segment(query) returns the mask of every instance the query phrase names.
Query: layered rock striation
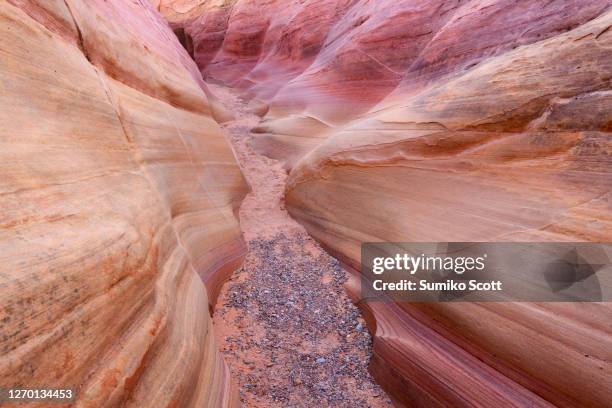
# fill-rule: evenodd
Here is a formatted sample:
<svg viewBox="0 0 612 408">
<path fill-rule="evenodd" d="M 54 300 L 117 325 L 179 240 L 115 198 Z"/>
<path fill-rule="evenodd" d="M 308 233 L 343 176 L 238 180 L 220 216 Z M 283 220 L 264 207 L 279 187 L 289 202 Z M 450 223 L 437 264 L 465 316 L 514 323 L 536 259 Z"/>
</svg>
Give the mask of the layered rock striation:
<svg viewBox="0 0 612 408">
<path fill-rule="evenodd" d="M 0 386 L 74 388 L 78 407 L 122 406 L 147 407 L 188 406 L 234 406 L 239 402 L 227 369 L 216 348 L 209 311 L 224 278 L 241 263 L 245 250 L 235 212 L 247 189 L 232 152 L 214 118 L 221 119 L 224 114 L 207 95 L 207 90 L 195 65 L 157 11 L 147 1 L 95 0 L 38 1 L 12 0 L 0 2 L 0 302 Z"/>
<path fill-rule="evenodd" d="M 549 1 L 481 0 L 447 2 L 434 0 L 372 1 L 313 0 L 290 3 L 279 1 L 192 1 L 162 0 L 157 6 L 175 29 L 182 29 L 193 45 L 193 55 L 206 81 L 218 81 L 243 90 L 263 114 L 255 142 L 258 150 L 285 161 L 290 173 L 286 194 L 287 209 L 309 232 L 348 265 L 358 269 L 362 241 L 610 241 L 612 237 L 612 139 L 611 135 L 612 15 L 609 1 Z M 363 304 L 376 335 L 372 371 L 400 406 L 577 406 L 604 407 L 612 400 L 611 367 L 612 333 L 609 326 L 610 304 L 376 304 Z M 359 302 L 357 283 L 349 288 Z"/>
</svg>

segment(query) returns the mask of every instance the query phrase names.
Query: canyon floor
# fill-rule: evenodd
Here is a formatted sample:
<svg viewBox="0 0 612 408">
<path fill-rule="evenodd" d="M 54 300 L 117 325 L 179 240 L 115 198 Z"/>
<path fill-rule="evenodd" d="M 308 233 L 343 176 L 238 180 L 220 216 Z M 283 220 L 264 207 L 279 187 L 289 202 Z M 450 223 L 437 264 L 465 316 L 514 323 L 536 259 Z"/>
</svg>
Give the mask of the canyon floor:
<svg viewBox="0 0 612 408">
<path fill-rule="evenodd" d="M 222 290 L 215 308 L 214 323 L 218 344 L 238 384 L 243 405 L 249 407 L 309 407 L 313 406 L 356 407 L 391 407 L 390 400 L 371 377 L 367 369 L 371 351 L 371 338 L 358 309 L 352 304 L 342 285 L 347 278 L 337 260 L 327 254 L 284 209 L 283 195 L 286 173 L 281 163 L 258 154 L 252 149 L 250 129 L 257 124 L 259 118 L 250 112 L 245 103 L 229 89 L 211 85 L 212 90 L 236 117 L 223 125 L 230 139 L 243 172 L 252 190 L 245 199 L 240 210 L 241 227 L 250 250 L 242 268 L 236 272 Z"/>
</svg>

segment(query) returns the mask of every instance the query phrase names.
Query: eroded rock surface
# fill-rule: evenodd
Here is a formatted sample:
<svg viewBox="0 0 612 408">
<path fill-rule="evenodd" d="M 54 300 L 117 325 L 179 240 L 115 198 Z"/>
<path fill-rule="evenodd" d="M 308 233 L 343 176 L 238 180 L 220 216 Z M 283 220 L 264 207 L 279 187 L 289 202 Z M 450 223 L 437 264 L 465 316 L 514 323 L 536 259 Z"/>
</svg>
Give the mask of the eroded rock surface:
<svg viewBox="0 0 612 408">
<path fill-rule="evenodd" d="M 75 388 L 75 407 L 125 406 L 144 407 L 191 406 L 230 406 L 238 404 L 238 396 L 215 344 L 209 312 L 222 282 L 241 262 L 245 252 L 235 212 L 247 189 L 231 150 L 214 118 L 218 113 L 196 67 L 161 16 L 147 1 L 98 0 L 35 1 L 14 0 L 0 2 L 0 257 L 0 386 Z"/>
<path fill-rule="evenodd" d="M 313 0 L 290 3 L 279 1 L 190 1 L 162 0 L 159 8 L 175 28 L 183 28 L 193 41 L 195 59 L 206 81 L 223 81 L 269 107 L 255 131 L 258 150 L 285 161 L 291 171 L 286 193 L 288 211 L 317 239 L 348 265 L 358 266 L 361 241 L 610 241 L 612 237 L 612 151 L 610 94 L 612 71 L 612 13 L 609 0 L 563 1 L 468 0 L 451 2 L 434 0 L 374 1 Z M 609 304 L 363 304 L 375 329 L 373 373 L 400 405 L 433 406 L 607 406 L 612 398 L 610 308 Z"/>
</svg>

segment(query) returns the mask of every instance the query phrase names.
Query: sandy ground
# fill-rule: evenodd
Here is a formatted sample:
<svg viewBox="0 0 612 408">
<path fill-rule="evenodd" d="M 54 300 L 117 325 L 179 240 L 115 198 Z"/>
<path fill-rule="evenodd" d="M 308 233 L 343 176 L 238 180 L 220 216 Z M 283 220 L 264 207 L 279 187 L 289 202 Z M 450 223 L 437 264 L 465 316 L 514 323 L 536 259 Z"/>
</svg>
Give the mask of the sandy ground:
<svg viewBox="0 0 612 408">
<path fill-rule="evenodd" d="M 371 349 L 371 339 L 358 310 L 351 302 L 342 286 L 346 276 L 339 263 L 325 252 L 284 209 L 283 190 L 287 175 L 281 163 L 259 155 L 252 150 L 250 144 L 250 130 L 260 118 L 248 112 L 243 102 L 229 90 L 213 85 L 211 89 L 237 118 L 224 125 L 252 191 L 245 199 L 240 210 L 241 227 L 249 247 L 249 253 L 242 268 L 236 272 L 224 287 L 215 308 L 214 323 L 218 343 L 240 388 L 241 401 L 247 407 L 391 407 L 389 399 L 373 380 L 367 370 Z"/>
</svg>

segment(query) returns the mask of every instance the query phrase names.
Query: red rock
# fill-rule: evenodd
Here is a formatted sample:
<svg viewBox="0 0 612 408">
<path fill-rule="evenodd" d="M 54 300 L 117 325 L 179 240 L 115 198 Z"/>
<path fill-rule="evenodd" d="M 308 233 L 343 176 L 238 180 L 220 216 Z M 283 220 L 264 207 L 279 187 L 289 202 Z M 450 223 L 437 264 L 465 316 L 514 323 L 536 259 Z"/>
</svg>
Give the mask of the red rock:
<svg viewBox="0 0 612 408">
<path fill-rule="evenodd" d="M 288 211 L 346 264 L 358 266 L 361 241 L 609 241 L 612 237 L 610 134 L 611 14 L 608 1 L 543 1 L 485 0 L 460 2 L 424 1 L 343 1 L 263 2 L 238 0 L 227 4 L 224 14 L 207 12 L 212 2 L 199 3 L 199 21 L 214 19 L 217 34 L 225 33 L 223 41 L 217 40 L 197 62 L 207 81 L 223 81 L 270 105 L 270 109 L 256 129 L 256 148 L 285 162 L 291 170 L 286 198 Z M 374 372 L 399 404 L 411 406 L 502 406 L 509 405 L 606 406 L 612 398 L 610 355 L 612 336 L 605 324 L 611 311 L 608 304 L 402 304 L 365 306 L 376 332 Z M 180 18 L 173 21 L 197 38 L 199 25 Z"/>
<path fill-rule="evenodd" d="M 0 47 L 3 56 L 0 71 L 0 284 L 0 385 L 75 388 L 77 406 L 237 406 L 239 397 L 232 385 L 226 365 L 216 350 L 208 308 L 214 301 L 220 284 L 240 263 L 246 251 L 234 213 L 247 189 L 231 150 L 213 117 L 214 109 L 198 70 L 164 21 L 148 3 L 111 0 L 30 2 L 17 0 L 0 3 Z"/>
<path fill-rule="evenodd" d="M 612 240 L 610 83 L 612 68 L 612 13 L 609 0 L 479 0 L 448 2 L 437 0 L 309 0 L 297 2 L 250 0 L 161 0 L 128 2 L 119 0 L 10 0 L 0 4 L 0 129 L 0 266 L 0 385 L 75 386 L 78 406 L 231 406 L 239 403 L 226 366 L 215 347 L 208 310 L 228 274 L 240 264 L 245 251 L 235 213 L 247 189 L 232 152 L 217 124 L 233 116 L 223 109 L 202 80 L 230 84 L 254 99 L 248 109 L 264 116 L 256 129 L 255 148 L 283 161 L 291 171 L 286 192 L 286 209 L 348 267 L 358 268 L 362 241 L 608 241 Z M 608 406 L 612 398 L 610 304 L 485 303 L 429 304 L 368 304 L 361 300 L 355 277 L 346 288 L 363 309 L 375 338 L 372 371 L 399 406 Z"/>
</svg>

